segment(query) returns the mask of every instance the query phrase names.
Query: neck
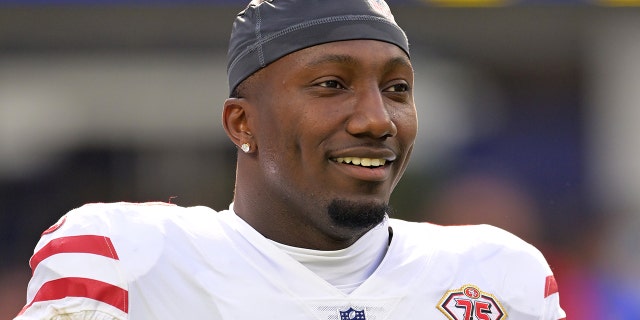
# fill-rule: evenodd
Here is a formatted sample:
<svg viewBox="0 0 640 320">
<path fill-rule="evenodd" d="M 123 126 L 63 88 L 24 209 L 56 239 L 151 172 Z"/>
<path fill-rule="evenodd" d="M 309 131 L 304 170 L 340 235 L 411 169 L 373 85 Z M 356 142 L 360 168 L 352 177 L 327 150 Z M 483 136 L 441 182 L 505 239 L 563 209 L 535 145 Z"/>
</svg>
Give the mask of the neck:
<svg viewBox="0 0 640 320">
<path fill-rule="evenodd" d="M 355 243 L 360 237 L 371 229 L 356 230 L 334 227 L 327 217 L 327 221 L 321 224 L 324 228 L 318 227 L 313 223 L 303 218 L 309 215 L 318 216 L 327 216 L 326 212 L 309 212 L 310 208 L 284 208 L 276 205 L 272 202 L 266 203 L 251 202 L 243 201 L 241 197 L 236 196 L 234 200 L 234 212 L 257 231 L 270 240 L 286 245 L 294 247 L 318 250 L 338 250 L 346 248 Z"/>
<path fill-rule="evenodd" d="M 365 227 L 348 227 L 337 225 L 330 216 L 328 211 L 331 200 L 320 196 L 308 196 L 302 191 L 292 193 L 286 191 L 292 188 L 282 188 L 277 185 L 280 181 L 271 181 L 267 179 L 261 169 L 255 163 L 239 158 L 238 166 L 244 170 L 237 170 L 234 203 L 235 213 L 257 231 L 267 238 L 283 244 L 303 248 L 322 250 L 340 250 L 348 247 L 355 242 L 364 234 L 378 223 Z"/>
<path fill-rule="evenodd" d="M 315 273 L 320 277 L 346 294 L 349 294 L 358 287 L 375 271 L 386 254 L 389 243 L 389 239 L 390 235 L 387 222 L 383 221 L 380 225 L 376 226 L 348 248 L 342 250 L 326 251 L 303 249 L 289 246 L 274 242 L 274 244 L 294 259 Z"/>
</svg>

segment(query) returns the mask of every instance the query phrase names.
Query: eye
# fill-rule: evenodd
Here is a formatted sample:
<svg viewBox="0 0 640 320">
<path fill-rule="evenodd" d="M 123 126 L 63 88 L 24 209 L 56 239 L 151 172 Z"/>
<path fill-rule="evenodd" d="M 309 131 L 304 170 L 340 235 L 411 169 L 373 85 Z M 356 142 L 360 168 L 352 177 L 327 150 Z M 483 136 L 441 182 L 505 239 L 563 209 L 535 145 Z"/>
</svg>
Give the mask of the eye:
<svg viewBox="0 0 640 320">
<path fill-rule="evenodd" d="M 341 89 L 345 89 L 345 85 L 344 87 L 338 80 L 328 80 L 320 83 L 318 85 L 322 87 L 328 88 Z"/>
<path fill-rule="evenodd" d="M 390 92 L 406 92 L 410 89 L 408 84 L 404 83 L 399 83 L 391 86 L 386 89 L 385 90 L 385 91 Z"/>
</svg>

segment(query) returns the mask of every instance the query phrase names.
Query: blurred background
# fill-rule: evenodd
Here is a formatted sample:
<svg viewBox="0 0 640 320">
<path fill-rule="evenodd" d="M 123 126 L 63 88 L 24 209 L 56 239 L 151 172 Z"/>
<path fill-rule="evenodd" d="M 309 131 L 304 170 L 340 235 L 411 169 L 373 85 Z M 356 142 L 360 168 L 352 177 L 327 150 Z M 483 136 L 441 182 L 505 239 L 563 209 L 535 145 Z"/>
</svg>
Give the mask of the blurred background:
<svg viewBox="0 0 640 320">
<path fill-rule="evenodd" d="M 640 0 L 587 1 L 583 0 L 389 0 L 396 18 L 408 34 L 417 77 L 415 89 L 421 127 L 412 162 L 392 199 L 396 218 L 445 224 L 489 223 L 507 229 L 539 247 L 549 261 L 559 283 L 563 307 L 573 319 L 640 319 L 640 130 Z M 92 0 L 0 0 L 0 318 L 12 318 L 24 304 L 29 273 L 28 261 L 41 232 L 68 211 L 88 202 L 140 201 L 170 201 L 183 206 L 206 205 L 218 210 L 226 209 L 233 195 L 236 148 L 225 137 L 220 121 L 221 107 L 226 95 L 226 43 L 234 15 L 246 5 L 242 0 L 170 0 L 156 1 Z"/>
</svg>

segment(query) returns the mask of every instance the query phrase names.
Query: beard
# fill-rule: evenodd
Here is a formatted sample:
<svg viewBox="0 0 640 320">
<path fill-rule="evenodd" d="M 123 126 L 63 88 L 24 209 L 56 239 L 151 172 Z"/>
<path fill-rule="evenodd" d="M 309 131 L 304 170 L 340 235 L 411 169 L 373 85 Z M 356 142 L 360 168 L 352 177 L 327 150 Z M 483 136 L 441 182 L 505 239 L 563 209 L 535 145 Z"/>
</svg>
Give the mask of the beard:
<svg viewBox="0 0 640 320">
<path fill-rule="evenodd" d="M 386 213 L 390 211 L 390 208 L 388 204 L 371 203 L 366 203 L 341 199 L 336 199 L 331 202 L 328 207 L 328 214 L 335 226 L 345 228 L 357 230 L 369 229 L 379 224 L 384 220 Z"/>
</svg>

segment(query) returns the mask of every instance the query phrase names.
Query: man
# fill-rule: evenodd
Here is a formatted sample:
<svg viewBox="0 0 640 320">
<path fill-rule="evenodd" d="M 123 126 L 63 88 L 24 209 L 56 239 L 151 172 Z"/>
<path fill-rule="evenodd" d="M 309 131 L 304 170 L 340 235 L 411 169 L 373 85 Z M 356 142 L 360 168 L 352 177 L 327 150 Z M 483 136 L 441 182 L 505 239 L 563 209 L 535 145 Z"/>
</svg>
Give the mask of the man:
<svg viewBox="0 0 640 320">
<path fill-rule="evenodd" d="M 532 319 L 557 320 L 565 317 L 558 303 L 557 287 L 547 263 L 537 250 L 505 231 L 487 226 L 446 227 L 391 219 L 387 216 L 389 196 L 406 168 L 417 131 L 416 112 L 413 97 L 413 75 L 407 39 L 382 0 L 275 0 L 255 1 L 236 17 L 230 41 L 228 72 L 231 97 L 224 104 L 223 125 L 231 141 L 239 147 L 235 196 L 229 210 L 217 213 L 205 207 L 184 208 L 164 203 L 91 204 L 72 211 L 44 233 L 30 262 L 33 272 L 26 305 L 16 319 L 477 319 Z"/>
</svg>

